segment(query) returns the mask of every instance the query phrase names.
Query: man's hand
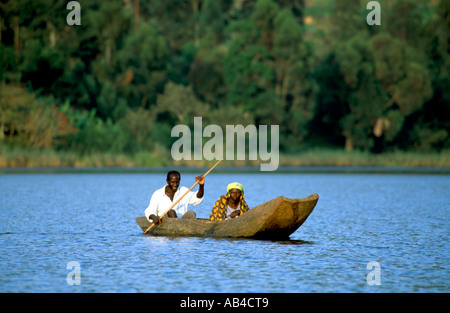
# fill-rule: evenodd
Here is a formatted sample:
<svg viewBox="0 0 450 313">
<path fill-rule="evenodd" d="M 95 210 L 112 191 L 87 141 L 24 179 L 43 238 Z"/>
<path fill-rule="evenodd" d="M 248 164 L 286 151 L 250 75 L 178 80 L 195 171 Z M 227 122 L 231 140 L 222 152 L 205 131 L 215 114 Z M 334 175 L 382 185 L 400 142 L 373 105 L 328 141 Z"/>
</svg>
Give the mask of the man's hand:
<svg viewBox="0 0 450 313">
<path fill-rule="evenodd" d="M 240 210 L 236 210 L 238 211 L 235 211 L 230 214 L 230 218 L 235 218 L 239 216 L 240 216 Z"/>
<path fill-rule="evenodd" d="M 196 180 L 199 184 L 200 185 L 204 185 L 205 179 L 203 176 L 196 176 Z"/>
<path fill-rule="evenodd" d="M 156 225 L 162 222 L 160 218 L 159 217 L 154 215 L 155 214 L 151 214 L 149 217 L 149 219 L 153 220 L 153 224 Z"/>
</svg>

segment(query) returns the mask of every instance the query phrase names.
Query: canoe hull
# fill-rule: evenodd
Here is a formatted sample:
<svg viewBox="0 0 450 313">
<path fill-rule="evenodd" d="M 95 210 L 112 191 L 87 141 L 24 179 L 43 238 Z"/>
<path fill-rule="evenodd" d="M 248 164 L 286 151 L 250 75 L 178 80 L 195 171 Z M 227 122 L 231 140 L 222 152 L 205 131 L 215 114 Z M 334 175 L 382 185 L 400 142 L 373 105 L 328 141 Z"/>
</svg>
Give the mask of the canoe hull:
<svg viewBox="0 0 450 313">
<path fill-rule="evenodd" d="M 282 196 L 266 202 L 255 207 L 239 217 L 231 220 L 221 221 L 211 221 L 202 219 L 163 218 L 163 222 L 150 230 L 148 234 L 155 236 L 172 236 L 177 237 L 181 236 L 208 237 L 249 238 L 260 239 L 286 239 L 301 226 L 312 212 L 319 198 L 318 194 L 314 194 L 304 199 L 290 199 Z M 150 222 L 144 217 L 139 217 L 135 220 L 144 232 L 150 226 Z"/>
</svg>

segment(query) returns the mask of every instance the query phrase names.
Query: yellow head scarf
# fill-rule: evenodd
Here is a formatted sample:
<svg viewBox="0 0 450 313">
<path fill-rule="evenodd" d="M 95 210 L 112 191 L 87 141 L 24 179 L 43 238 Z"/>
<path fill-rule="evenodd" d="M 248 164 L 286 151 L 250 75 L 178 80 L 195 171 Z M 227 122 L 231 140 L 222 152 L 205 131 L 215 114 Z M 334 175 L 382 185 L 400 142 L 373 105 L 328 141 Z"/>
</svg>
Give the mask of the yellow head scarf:
<svg viewBox="0 0 450 313">
<path fill-rule="evenodd" d="M 243 185 L 237 182 L 232 182 L 234 183 L 230 183 L 227 187 L 227 193 L 232 189 L 237 189 L 241 191 L 243 194 Z"/>
</svg>

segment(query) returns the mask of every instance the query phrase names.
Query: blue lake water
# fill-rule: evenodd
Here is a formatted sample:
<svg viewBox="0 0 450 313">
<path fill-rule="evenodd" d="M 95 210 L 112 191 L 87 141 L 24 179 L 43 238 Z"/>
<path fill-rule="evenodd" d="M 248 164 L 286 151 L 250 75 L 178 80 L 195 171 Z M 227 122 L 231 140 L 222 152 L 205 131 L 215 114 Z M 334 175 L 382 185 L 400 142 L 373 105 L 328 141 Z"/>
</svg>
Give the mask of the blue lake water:
<svg viewBox="0 0 450 313">
<path fill-rule="evenodd" d="M 318 192 L 320 199 L 315 209 L 305 223 L 286 241 L 270 241 L 197 238 L 144 237 L 134 218 L 143 214 L 153 191 L 165 185 L 165 172 L 91 172 L 16 173 L 12 171 L 0 173 L 0 292 L 137 292 L 238 293 L 355 292 L 450 292 L 449 232 L 450 174 L 389 174 L 313 172 L 277 173 L 214 172 L 206 177 L 204 202 L 194 208 L 198 217 L 208 217 L 215 200 L 225 193 L 228 182 L 239 181 L 244 185 L 247 202 L 251 207 L 281 195 L 292 198 L 305 197 Z M 182 185 L 189 187 L 193 184 L 196 173 L 182 172 Z"/>
</svg>

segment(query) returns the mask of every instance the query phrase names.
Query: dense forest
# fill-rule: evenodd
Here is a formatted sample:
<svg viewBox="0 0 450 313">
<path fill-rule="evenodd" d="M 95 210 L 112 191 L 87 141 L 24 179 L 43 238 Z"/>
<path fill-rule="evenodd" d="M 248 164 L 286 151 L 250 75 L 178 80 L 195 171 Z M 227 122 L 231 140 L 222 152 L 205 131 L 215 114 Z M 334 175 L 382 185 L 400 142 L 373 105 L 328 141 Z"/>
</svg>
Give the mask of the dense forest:
<svg viewBox="0 0 450 313">
<path fill-rule="evenodd" d="M 313 147 L 322 147 L 379 154 L 396 151 L 442 152 L 450 149 L 449 27 L 450 21 L 450 2 L 446 0 L 380 0 L 381 25 L 369 25 L 366 19 L 371 10 L 366 8 L 368 1 L 346 0 L 122 0 L 110 1 L 92 0 L 80 1 L 80 25 L 68 25 L 67 0 L 0 0 L 0 149 L 4 154 L 15 149 L 45 151 L 82 155 L 108 152 L 131 155 L 145 151 L 164 157 L 170 156 L 170 147 L 176 139 L 171 137 L 171 129 L 179 123 L 192 127 L 194 115 L 203 117 L 203 124 L 280 125 L 280 152 L 291 155 Z"/>
</svg>

